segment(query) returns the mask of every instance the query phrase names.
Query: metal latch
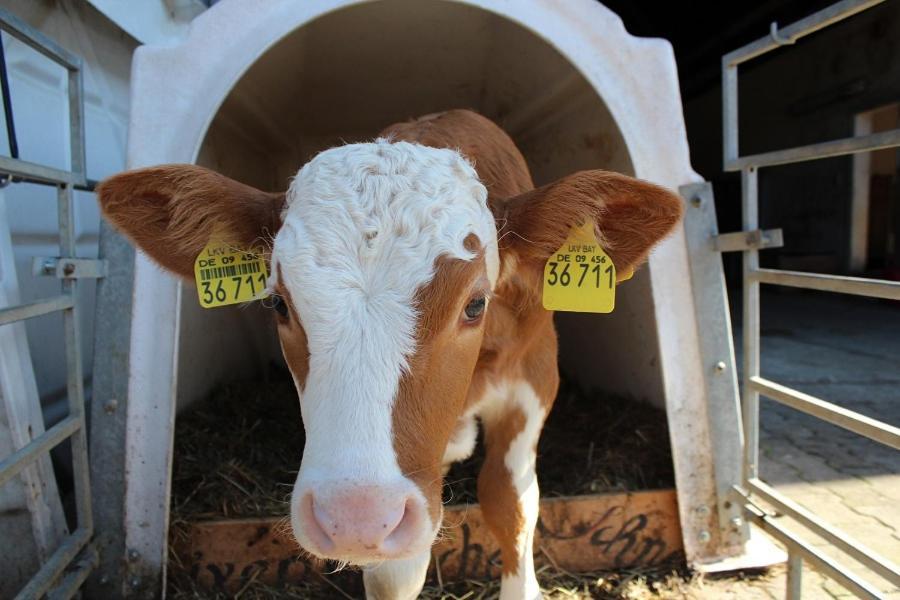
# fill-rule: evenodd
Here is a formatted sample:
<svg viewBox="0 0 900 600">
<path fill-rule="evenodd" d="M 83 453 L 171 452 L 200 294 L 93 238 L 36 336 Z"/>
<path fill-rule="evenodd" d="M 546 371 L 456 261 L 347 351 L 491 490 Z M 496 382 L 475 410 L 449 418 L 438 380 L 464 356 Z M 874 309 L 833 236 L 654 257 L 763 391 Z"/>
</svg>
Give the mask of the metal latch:
<svg viewBox="0 0 900 600">
<path fill-rule="evenodd" d="M 744 231 L 722 234 L 713 237 L 713 242 L 715 250 L 722 252 L 730 252 L 750 250 L 758 250 L 772 248 L 778 248 L 783 246 L 783 234 L 782 229 L 778 228 L 779 229 Z"/>
<path fill-rule="evenodd" d="M 58 257 L 34 257 L 32 265 L 32 273 L 36 276 L 54 276 L 60 279 L 93 278 L 102 278 L 106 276 L 108 271 L 108 261 L 103 259 L 62 258 Z"/>
</svg>

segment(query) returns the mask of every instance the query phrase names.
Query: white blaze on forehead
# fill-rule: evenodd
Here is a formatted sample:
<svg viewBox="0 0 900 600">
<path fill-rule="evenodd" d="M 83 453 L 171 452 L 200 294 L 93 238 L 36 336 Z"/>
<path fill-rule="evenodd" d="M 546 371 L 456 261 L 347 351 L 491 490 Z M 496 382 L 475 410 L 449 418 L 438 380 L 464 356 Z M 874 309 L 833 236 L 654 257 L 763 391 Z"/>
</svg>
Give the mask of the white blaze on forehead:
<svg viewBox="0 0 900 600">
<path fill-rule="evenodd" d="M 476 256 L 463 246 L 467 236 L 474 233 L 484 247 L 491 282 L 495 281 L 498 267 L 496 229 L 486 202 L 487 193 L 470 164 L 458 152 L 380 139 L 373 143 L 347 145 L 323 152 L 301 169 L 287 193 L 287 203 L 273 249 L 273 273 L 279 272 L 299 314 L 308 339 L 309 371 L 301 405 L 307 433 L 307 445 L 299 479 L 332 476 L 370 481 L 400 475 L 392 447 L 391 410 L 408 357 L 415 351 L 416 314 L 415 293 L 433 278 L 436 258 L 442 255 L 468 260 Z"/>
</svg>

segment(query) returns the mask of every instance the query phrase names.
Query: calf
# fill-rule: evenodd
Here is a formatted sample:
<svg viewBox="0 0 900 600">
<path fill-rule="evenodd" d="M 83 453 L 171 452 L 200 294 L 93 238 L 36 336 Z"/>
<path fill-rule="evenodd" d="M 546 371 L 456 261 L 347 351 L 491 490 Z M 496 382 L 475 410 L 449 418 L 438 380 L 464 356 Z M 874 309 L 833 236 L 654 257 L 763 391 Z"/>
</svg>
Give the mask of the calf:
<svg viewBox="0 0 900 600">
<path fill-rule="evenodd" d="M 502 599 L 540 598 L 531 555 L 539 498 L 535 472 L 536 444 L 558 388 L 557 343 L 552 314 L 541 306 L 543 266 L 576 226 L 593 222 L 597 238 L 622 275 L 644 261 L 651 247 L 674 228 L 682 212 L 680 198 L 663 188 L 616 173 L 585 170 L 535 190 L 525 161 L 511 139 L 492 122 L 470 111 L 455 110 L 389 126 L 376 141 L 325 150 L 300 169 L 286 193 L 264 193 L 197 166 L 169 165 L 127 172 L 108 179 L 97 188 L 104 215 L 164 268 L 192 280 L 194 261 L 214 233 L 245 248 L 272 239 L 268 287 L 281 345 L 298 392 L 307 441 L 289 507 L 293 532 L 300 546 L 316 556 L 363 566 L 368 598 L 405 599 L 417 597 L 425 578 L 432 546 L 442 522 L 442 478 L 450 464 L 471 455 L 480 421 L 487 453 L 477 484 L 484 518 L 500 545 L 502 561 Z"/>
</svg>

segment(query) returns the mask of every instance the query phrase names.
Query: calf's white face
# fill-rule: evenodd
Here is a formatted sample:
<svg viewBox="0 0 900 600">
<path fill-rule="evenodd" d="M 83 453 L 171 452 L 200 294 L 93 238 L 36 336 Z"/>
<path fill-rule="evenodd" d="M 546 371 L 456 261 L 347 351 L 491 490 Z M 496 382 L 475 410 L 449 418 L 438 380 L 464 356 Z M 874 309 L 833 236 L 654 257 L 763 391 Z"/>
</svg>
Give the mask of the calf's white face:
<svg viewBox="0 0 900 600">
<path fill-rule="evenodd" d="M 272 252 L 270 288 L 280 299 L 279 336 L 300 397 L 306 444 L 291 503 L 291 523 L 300 545 L 318 556 L 358 563 L 411 555 L 429 548 L 440 525 L 441 456 L 461 410 L 480 345 L 483 319 L 476 314 L 496 282 L 498 262 L 496 231 L 485 190 L 472 167 L 458 152 L 378 139 L 375 143 L 348 145 L 323 152 L 301 169 L 288 190 Z"/>
</svg>

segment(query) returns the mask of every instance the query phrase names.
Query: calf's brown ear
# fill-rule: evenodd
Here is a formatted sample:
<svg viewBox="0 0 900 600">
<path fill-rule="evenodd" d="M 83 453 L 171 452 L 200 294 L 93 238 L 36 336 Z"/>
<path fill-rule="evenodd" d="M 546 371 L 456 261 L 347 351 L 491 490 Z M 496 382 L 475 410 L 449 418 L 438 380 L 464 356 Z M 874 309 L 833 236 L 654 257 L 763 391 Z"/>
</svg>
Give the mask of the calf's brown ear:
<svg viewBox="0 0 900 600">
<path fill-rule="evenodd" d="M 663 187 L 617 173 L 599 170 L 579 172 L 513 198 L 489 200 L 497 223 L 501 262 L 505 253 L 514 253 L 517 264 L 528 263 L 541 268 L 550 256 L 562 246 L 573 227 L 593 221 L 598 240 L 615 265 L 620 276 L 625 276 L 645 261 L 651 248 L 674 229 L 683 214 L 683 203 L 680 197 Z"/>
<path fill-rule="evenodd" d="M 185 165 L 166 165 L 129 171 L 110 177 L 99 184 L 96 191 L 103 214 L 111 223 L 164 268 L 184 278 L 193 280 L 194 261 L 214 234 L 242 248 L 267 245 L 280 226 L 280 214 L 284 201 L 284 194 L 266 193 L 199 166 Z"/>
</svg>

